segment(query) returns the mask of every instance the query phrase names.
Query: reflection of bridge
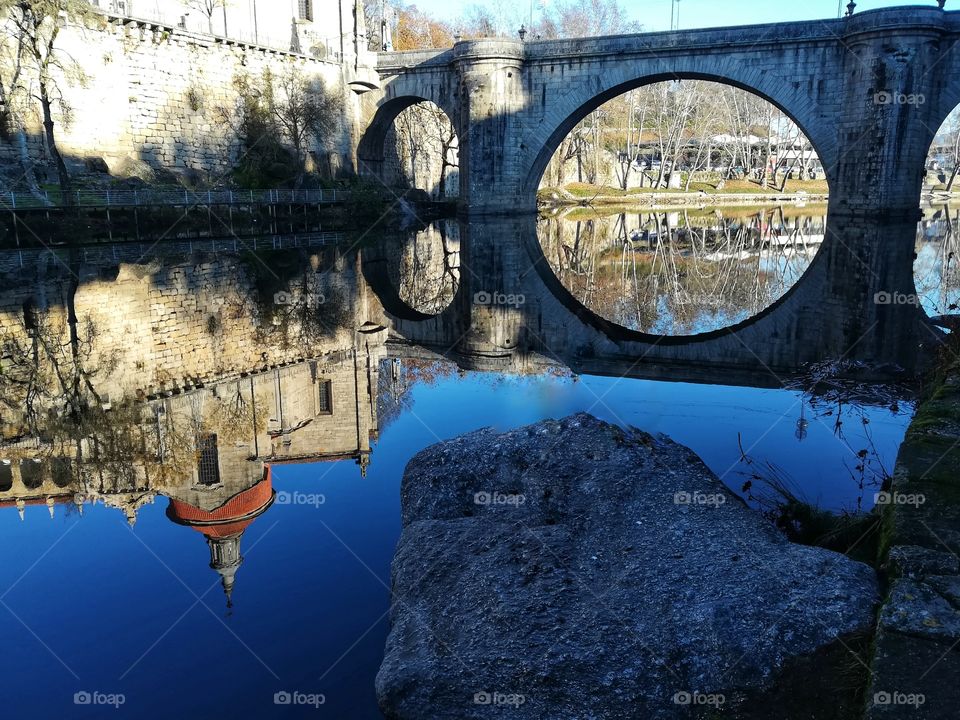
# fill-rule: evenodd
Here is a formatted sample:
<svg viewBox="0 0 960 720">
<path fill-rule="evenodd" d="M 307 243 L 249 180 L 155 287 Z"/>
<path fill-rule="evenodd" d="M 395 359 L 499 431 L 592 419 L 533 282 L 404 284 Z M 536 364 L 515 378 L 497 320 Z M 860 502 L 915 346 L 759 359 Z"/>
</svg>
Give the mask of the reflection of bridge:
<svg viewBox="0 0 960 720">
<path fill-rule="evenodd" d="M 831 214 L 901 214 L 916 217 L 926 153 L 941 122 L 960 101 L 960 14 L 931 7 L 908 7 L 862 12 L 846 19 L 570 40 L 521 43 L 502 40 L 464 41 L 449 50 L 382 54 L 377 59 L 383 90 L 365 96 L 372 119 L 357 152 L 362 166 L 374 173 L 382 170 L 384 136 L 400 111 L 424 99 L 434 102 L 449 115 L 460 138 L 460 198 L 465 210 L 499 212 L 534 209 L 536 190 L 550 157 L 568 132 L 598 105 L 637 86 L 685 77 L 713 80 L 748 89 L 776 104 L 801 126 L 817 150 L 831 188 Z"/>
<path fill-rule="evenodd" d="M 735 384 L 767 385 L 808 363 L 843 358 L 913 368 L 919 342 L 934 340 L 930 331 L 921 328 L 923 314 L 913 305 L 885 305 L 874 303 L 874 295 L 887 287 L 906 294 L 914 292 L 911 267 L 916 221 L 860 220 L 843 239 L 829 233 L 807 271 L 793 288 L 769 308 L 734 327 L 688 337 L 653 336 L 610 323 L 589 310 L 560 283 L 542 253 L 534 216 L 466 221 L 460 225 L 460 284 L 449 306 L 437 315 L 424 314 L 404 300 L 390 272 L 399 248 L 389 241 L 363 251 L 363 275 L 381 301 L 395 340 L 451 356 L 466 368 L 527 372 L 545 355 L 581 373 L 667 378 Z M 884 258 L 868 248 L 887 247 Z"/>
</svg>

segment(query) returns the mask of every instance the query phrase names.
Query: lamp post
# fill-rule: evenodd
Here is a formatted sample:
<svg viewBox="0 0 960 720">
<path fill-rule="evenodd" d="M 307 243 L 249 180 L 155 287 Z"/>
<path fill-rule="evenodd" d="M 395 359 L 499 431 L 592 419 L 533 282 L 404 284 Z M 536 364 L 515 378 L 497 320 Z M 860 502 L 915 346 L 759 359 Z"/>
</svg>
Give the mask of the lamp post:
<svg viewBox="0 0 960 720">
<path fill-rule="evenodd" d="M 847 17 L 852 16 L 856 7 L 856 1 L 852 0 L 847 4 Z"/>
<path fill-rule="evenodd" d="M 521 42 L 525 42 L 525 38 L 528 32 L 526 27 L 523 23 L 518 31 Z"/>
</svg>

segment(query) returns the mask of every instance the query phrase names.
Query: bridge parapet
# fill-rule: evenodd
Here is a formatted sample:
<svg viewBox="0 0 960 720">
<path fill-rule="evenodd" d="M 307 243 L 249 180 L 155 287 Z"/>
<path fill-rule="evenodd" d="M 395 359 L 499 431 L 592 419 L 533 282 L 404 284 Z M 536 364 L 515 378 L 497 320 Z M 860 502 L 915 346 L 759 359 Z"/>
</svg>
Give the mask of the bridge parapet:
<svg viewBox="0 0 960 720">
<path fill-rule="evenodd" d="M 443 50 L 425 50 L 394 52 L 383 52 L 377 54 L 377 70 L 382 73 L 387 73 L 398 70 L 421 70 L 425 67 L 446 66 L 453 60 L 453 49 Z"/>
</svg>

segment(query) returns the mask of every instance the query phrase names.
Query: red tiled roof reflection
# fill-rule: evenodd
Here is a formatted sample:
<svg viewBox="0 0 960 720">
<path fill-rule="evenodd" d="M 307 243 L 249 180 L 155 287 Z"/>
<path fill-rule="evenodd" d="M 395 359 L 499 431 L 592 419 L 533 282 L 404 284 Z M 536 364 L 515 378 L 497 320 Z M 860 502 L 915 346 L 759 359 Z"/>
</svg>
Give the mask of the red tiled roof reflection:
<svg viewBox="0 0 960 720">
<path fill-rule="evenodd" d="M 168 517 L 176 523 L 190 526 L 209 537 L 224 537 L 242 532 L 261 514 L 272 504 L 274 496 L 271 473 L 268 465 L 263 480 L 232 498 L 215 510 L 206 511 L 182 501 L 171 499 L 167 511 Z"/>
</svg>

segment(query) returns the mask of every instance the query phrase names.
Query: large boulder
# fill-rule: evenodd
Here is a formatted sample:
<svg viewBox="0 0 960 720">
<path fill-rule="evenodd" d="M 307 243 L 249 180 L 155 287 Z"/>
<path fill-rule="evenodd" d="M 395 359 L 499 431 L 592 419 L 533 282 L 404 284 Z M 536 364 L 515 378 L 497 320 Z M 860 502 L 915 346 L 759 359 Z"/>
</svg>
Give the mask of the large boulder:
<svg viewBox="0 0 960 720">
<path fill-rule="evenodd" d="M 402 534 L 393 564 L 392 626 L 376 685 L 381 709 L 388 718 L 444 720 L 494 717 L 568 719 L 715 717 L 787 717 L 802 703 L 768 702 L 791 672 L 791 685 L 817 695 L 819 681 L 838 684 L 821 661 L 831 653 L 843 655 L 843 667 L 858 666 L 843 646 L 872 627 L 879 592 L 872 568 L 825 549 L 794 545 L 727 489 L 692 451 L 664 437 L 655 437 L 635 429 L 623 430 L 583 413 L 558 421 L 546 421 L 502 434 L 485 429 L 424 449 L 409 462 L 402 483 Z M 806 661 L 815 680 L 795 676 Z"/>
</svg>

